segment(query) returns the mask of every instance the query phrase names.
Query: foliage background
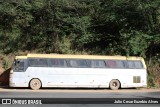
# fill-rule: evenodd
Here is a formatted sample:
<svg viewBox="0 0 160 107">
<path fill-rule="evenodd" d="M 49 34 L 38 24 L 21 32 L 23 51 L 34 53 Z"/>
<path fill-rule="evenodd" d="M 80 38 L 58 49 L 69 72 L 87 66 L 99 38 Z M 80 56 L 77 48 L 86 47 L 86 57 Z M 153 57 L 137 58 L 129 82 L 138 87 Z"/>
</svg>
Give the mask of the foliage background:
<svg viewBox="0 0 160 107">
<path fill-rule="evenodd" d="M 160 77 L 160 0 L 0 0 L 0 56 L 1 64 L 2 68 L 7 69 L 11 64 L 12 56 L 25 54 L 30 53 L 48 53 L 71 54 L 86 54 L 113 55 L 136 56 L 141 56 L 145 58 L 146 63 L 148 67 L 148 71 L 149 77 L 148 76 L 149 87 L 159 87 Z"/>
</svg>

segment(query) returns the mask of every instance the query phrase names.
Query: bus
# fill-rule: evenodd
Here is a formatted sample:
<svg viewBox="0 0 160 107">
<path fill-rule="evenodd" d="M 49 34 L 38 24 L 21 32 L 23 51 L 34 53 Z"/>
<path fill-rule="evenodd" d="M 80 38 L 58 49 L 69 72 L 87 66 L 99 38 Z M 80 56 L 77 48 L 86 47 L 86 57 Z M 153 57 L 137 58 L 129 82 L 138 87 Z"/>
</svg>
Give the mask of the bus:
<svg viewBox="0 0 160 107">
<path fill-rule="evenodd" d="M 45 87 L 51 87 L 56 88 L 60 87 L 69 88 L 109 88 L 113 90 L 116 90 L 120 88 L 139 87 L 146 87 L 147 85 L 147 72 L 145 63 L 143 58 L 141 57 L 134 57 L 128 56 L 130 57 L 122 56 L 111 56 L 89 55 L 75 55 L 55 54 L 28 54 L 25 56 L 16 56 L 12 68 L 10 72 L 10 84 L 9 82 L 10 87 L 29 87 L 34 90 L 36 90 Z"/>
</svg>

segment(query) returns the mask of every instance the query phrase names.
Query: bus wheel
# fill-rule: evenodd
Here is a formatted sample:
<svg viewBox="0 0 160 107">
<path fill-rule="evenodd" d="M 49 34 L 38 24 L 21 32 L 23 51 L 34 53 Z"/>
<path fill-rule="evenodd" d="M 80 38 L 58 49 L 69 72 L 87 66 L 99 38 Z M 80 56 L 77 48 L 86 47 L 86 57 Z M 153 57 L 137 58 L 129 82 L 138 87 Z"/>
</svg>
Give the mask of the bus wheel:
<svg viewBox="0 0 160 107">
<path fill-rule="evenodd" d="M 41 88 L 41 81 L 38 79 L 33 79 L 31 80 L 29 85 L 31 89 L 36 90 Z"/>
<path fill-rule="evenodd" d="M 109 83 L 110 89 L 115 90 L 119 89 L 120 87 L 120 82 L 117 80 L 113 80 Z"/>
</svg>

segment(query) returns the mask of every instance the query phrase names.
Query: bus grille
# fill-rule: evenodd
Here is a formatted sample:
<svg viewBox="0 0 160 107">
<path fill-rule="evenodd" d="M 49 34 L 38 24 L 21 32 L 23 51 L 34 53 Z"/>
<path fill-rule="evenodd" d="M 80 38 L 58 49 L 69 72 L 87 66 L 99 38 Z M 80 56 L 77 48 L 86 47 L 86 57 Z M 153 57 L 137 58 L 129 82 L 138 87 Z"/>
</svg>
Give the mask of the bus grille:
<svg viewBox="0 0 160 107">
<path fill-rule="evenodd" d="M 133 76 L 133 83 L 140 83 L 141 79 L 141 77 L 139 76 Z"/>
</svg>

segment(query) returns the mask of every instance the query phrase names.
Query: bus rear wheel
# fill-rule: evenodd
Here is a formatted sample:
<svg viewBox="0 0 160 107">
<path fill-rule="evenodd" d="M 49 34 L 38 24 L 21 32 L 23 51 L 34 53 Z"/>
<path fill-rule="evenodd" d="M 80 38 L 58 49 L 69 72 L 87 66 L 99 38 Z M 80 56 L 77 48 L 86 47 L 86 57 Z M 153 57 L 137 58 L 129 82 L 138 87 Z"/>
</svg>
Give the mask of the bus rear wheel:
<svg viewBox="0 0 160 107">
<path fill-rule="evenodd" d="M 33 79 L 31 80 L 29 85 L 31 89 L 36 90 L 40 89 L 41 87 L 41 81 L 38 79 Z"/>
<path fill-rule="evenodd" d="M 114 90 L 118 90 L 120 87 L 120 82 L 117 80 L 113 80 L 109 83 L 110 89 Z"/>
</svg>

